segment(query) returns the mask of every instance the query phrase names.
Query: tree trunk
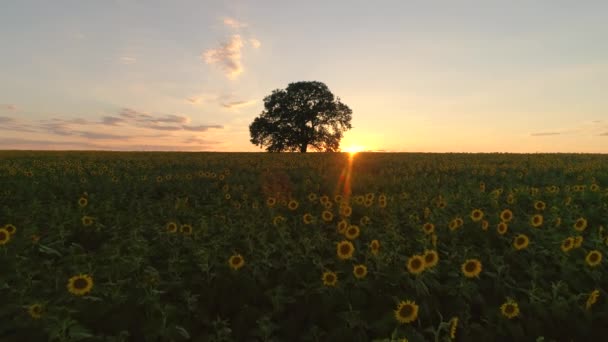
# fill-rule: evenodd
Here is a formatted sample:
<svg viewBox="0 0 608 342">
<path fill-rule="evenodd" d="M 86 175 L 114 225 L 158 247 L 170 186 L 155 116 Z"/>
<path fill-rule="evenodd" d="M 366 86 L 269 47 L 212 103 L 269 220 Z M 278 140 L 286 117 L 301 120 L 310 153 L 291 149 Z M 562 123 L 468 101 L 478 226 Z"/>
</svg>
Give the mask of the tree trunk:
<svg viewBox="0 0 608 342">
<path fill-rule="evenodd" d="M 307 149 L 308 143 L 304 142 L 306 143 L 302 143 L 302 145 L 300 147 L 300 152 L 302 153 L 306 153 L 307 151 Z"/>
</svg>

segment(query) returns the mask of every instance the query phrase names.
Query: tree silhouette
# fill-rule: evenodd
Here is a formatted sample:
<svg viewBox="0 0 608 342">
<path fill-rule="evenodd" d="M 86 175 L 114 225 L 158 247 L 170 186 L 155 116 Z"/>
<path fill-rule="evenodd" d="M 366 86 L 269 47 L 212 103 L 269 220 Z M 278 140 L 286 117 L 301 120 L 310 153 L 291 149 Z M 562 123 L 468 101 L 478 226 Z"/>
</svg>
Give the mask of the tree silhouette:
<svg viewBox="0 0 608 342">
<path fill-rule="evenodd" d="M 249 126 L 252 143 L 266 148 L 267 152 L 297 151 L 305 153 L 309 146 L 318 151 L 337 151 L 344 131 L 351 128 L 352 110 L 335 97 L 324 83 L 316 81 L 303 81 L 289 84 L 286 89 L 277 89 L 263 99 L 265 109 Z"/>
</svg>

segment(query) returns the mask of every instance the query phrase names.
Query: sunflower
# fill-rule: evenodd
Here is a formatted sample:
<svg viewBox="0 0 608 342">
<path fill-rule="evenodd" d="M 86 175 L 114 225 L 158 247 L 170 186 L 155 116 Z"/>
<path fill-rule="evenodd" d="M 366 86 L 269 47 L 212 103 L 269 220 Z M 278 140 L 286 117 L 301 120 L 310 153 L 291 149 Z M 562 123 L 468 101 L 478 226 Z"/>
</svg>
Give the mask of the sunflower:
<svg viewBox="0 0 608 342">
<path fill-rule="evenodd" d="M 325 209 L 329 210 L 333 208 L 333 203 L 330 201 L 326 202 L 322 205 L 326 208 Z"/>
<path fill-rule="evenodd" d="M 489 221 L 485 220 L 482 220 L 481 225 L 482 230 L 487 231 L 489 227 Z"/>
<path fill-rule="evenodd" d="M 406 301 L 401 301 L 398 305 L 396 310 L 394 310 L 394 314 L 397 321 L 401 323 L 409 323 L 415 321 L 418 315 L 419 306 L 413 301 L 408 300 Z"/>
<path fill-rule="evenodd" d="M 86 294 L 90 292 L 93 286 L 93 280 L 91 276 L 86 274 L 80 274 L 70 278 L 68 281 L 67 288 L 69 292 L 77 296 L 81 296 Z"/>
<path fill-rule="evenodd" d="M 266 201 L 266 205 L 269 207 L 273 207 L 276 203 L 277 202 L 275 198 L 273 197 L 268 197 Z"/>
<path fill-rule="evenodd" d="M 15 234 L 17 230 L 16 226 L 15 226 L 12 224 L 7 224 L 2 228 L 6 229 L 11 236 Z"/>
<path fill-rule="evenodd" d="M 590 189 L 592 192 L 596 192 L 599 191 L 599 185 L 594 183 L 594 185 L 593 183 L 590 187 Z"/>
<path fill-rule="evenodd" d="M 454 231 L 459 228 L 458 223 L 455 218 L 449 222 L 448 226 L 451 231 Z"/>
<path fill-rule="evenodd" d="M 324 195 L 319 198 L 321 204 L 326 205 L 324 204 L 330 202 L 329 197 L 326 195 Z"/>
<path fill-rule="evenodd" d="M 344 219 L 343 219 L 337 223 L 337 229 L 338 233 L 343 234 L 345 233 L 347 228 L 349 227 L 349 223 Z"/>
<path fill-rule="evenodd" d="M 435 226 L 433 223 L 427 222 L 422 227 L 422 229 L 426 235 L 431 234 L 435 231 Z"/>
<path fill-rule="evenodd" d="M 10 240 L 11 239 L 11 235 L 6 228 L 0 228 L 0 245 L 2 245 L 7 244 Z"/>
<path fill-rule="evenodd" d="M 456 317 L 451 318 L 449 322 L 450 322 L 450 337 L 451 339 L 455 339 L 456 337 L 456 333 L 458 325 L 458 321 L 459 321 L 458 317 L 454 316 Z"/>
<path fill-rule="evenodd" d="M 37 303 L 29 306 L 28 306 L 27 310 L 29 315 L 34 319 L 39 319 L 42 317 L 43 309 L 42 305 Z"/>
<path fill-rule="evenodd" d="M 90 226 L 94 223 L 94 219 L 92 217 L 88 216 L 83 216 L 81 219 L 82 224 L 85 226 Z"/>
<path fill-rule="evenodd" d="M 459 227 L 463 226 L 464 222 L 462 218 L 458 217 L 454 219 L 456 220 L 455 221 L 458 227 Z"/>
<path fill-rule="evenodd" d="M 539 211 L 545 210 L 546 206 L 545 202 L 541 201 L 535 201 L 534 204 L 534 208 Z"/>
<path fill-rule="evenodd" d="M 344 240 L 337 244 L 337 254 L 338 258 L 342 260 L 346 260 L 352 258 L 355 249 L 353 245 L 350 241 Z"/>
<path fill-rule="evenodd" d="M 470 217 L 473 222 L 478 222 L 483 219 L 484 214 L 482 210 L 478 209 L 474 209 L 471 213 Z"/>
<path fill-rule="evenodd" d="M 177 223 L 173 222 L 168 222 L 166 225 L 166 229 L 168 233 L 176 233 L 178 229 L 178 227 Z"/>
<path fill-rule="evenodd" d="M 366 277 L 367 273 L 367 268 L 365 265 L 361 264 L 357 265 L 356 264 L 353 268 L 353 272 L 354 276 L 358 279 L 362 279 Z"/>
<path fill-rule="evenodd" d="M 508 209 L 505 209 L 499 214 L 501 221 L 506 222 L 508 222 L 507 223 L 511 221 L 513 217 L 513 215 L 512 211 Z"/>
<path fill-rule="evenodd" d="M 596 303 L 599 297 L 599 293 L 600 294 L 598 289 L 595 289 L 589 294 L 586 303 L 586 309 L 588 310 L 590 309 L 592 305 Z"/>
<path fill-rule="evenodd" d="M 363 205 L 368 208 L 372 206 L 373 204 L 373 200 L 366 200 L 368 199 L 365 200 Z"/>
<path fill-rule="evenodd" d="M 588 265 L 592 267 L 598 266 L 601 263 L 602 259 L 602 255 L 600 251 L 596 250 L 593 250 L 587 253 L 585 260 Z"/>
<path fill-rule="evenodd" d="M 330 287 L 336 286 L 338 279 L 337 274 L 333 272 L 329 271 L 327 271 L 322 274 L 322 280 L 324 285 Z"/>
<path fill-rule="evenodd" d="M 501 235 L 503 235 L 507 233 L 508 229 L 508 224 L 505 222 L 500 222 L 497 226 L 497 232 Z"/>
<path fill-rule="evenodd" d="M 193 227 L 189 224 L 183 224 L 180 228 L 180 232 L 186 235 L 191 235 L 193 230 Z"/>
<path fill-rule="evenodd" d="M 343 199 L 343 196 L 339 194 L 335 194 L 337 195 L 334 195 L 334 202 L 337 203 L 342 203 Z"/>
<path fill-rule="evenodd" d="M 332 212 L 327 210 L 324 210 L 322 213 L 321 217 L 323 221 L 327 222 L 331 222 L 332 221 L 334 216 Z"/>
<path fill-rule="evenodd" d="M 317 198 L 317 194 L 313 193 L 309 193 L 308 198 L 309 201 L 312 202 L 316 202 Z"/>
<path fill-rule="evenodd" d="M 224 197 L 226 200 L 230 200 L 231 199 L 231 195 L 228 193 L 227 192 L 224 196 Z"/>
<path fill-rule="evenodd" d="M 480 261 L 476 259 L 467 259 L 461 266 L 462 273 L 467 277 L 469 278 L 478 277 L 482 269 L 482 265 Z"/>
<path fill-rule="evenodd" d="M 584 218 L 581 218 L 577 219 L 574 225 L 573 224 L 574 229 L 580 232 L 584 231 L 587 227 L 587 220 Z"/>
<path fill-rule="evenodd" d="M 424 262 L 424 268 L 431 268 L 438 264 L 439 259 L 439 255 L 438 254 L 435 250 L 426 250 L 423 256 Z"/>
<path fill-rule="evenodd" d="M 359 227 L 355 225 L 352 225 L 348 227 L 345 232 L 346 239 L 353 240 L 360 236 L 360 231 Z"/>
<path fill-rule="evenodd" d="M 278 215 L 274 217 L 272 221 L 274 226 L 276 226 L 280 225 L 280 224 L 285 222 L 286 220 L 283 216 L 279 215 Z"/>
<path fill-rule="evenodd" d="M 78 205 L 81 207 L 86 207 L 88 203 L 88 199 L 84 197 L 80 197 L 78 201 Z"/>
<path fill-rule="evenodd" d="M 312 223 L 314 218 L 313 218 L 312 214 L 308 213 L 305 213 L 303 216 L 303 220 L 304 224 L 310 224 Z"/>
<path fill-rule="evenodd" d="M 530 223 L 532 226 L 533 227 L 537 228 L 541 226 L 543 223 L 543 216 L 540 214 L 534 214 L 530 219 Z"/>
<path fill-rule="evenodd" d="M 352 207 L 351 207 L 347 205 L 345 206 L 341 206 L 340 209 L 340 215 L 343 217 L 350 217 L 352 213 Z"/>
<path fill-rule="evenodd" d="M 368 216 L 364 216 L 360 218 L 359 222 L 361 226 L 365 226 L 368 225 L 371 221 L 371 220 Z"/>
<path fill-rule="evenodd" d="M 520 234 L 516 236 L 513 242 L 513 245 L 516 250 L 521 250 L 527 248 L 529 244 L 529 239 L 526 235 L 522 234 Z"/>
<path fill-rule="evenodd" d="M 507 302 L 503 303 L 500 307 L 501 314 L 506 317 L 510 319 L 511 319 L 518 316 L 520 312 L 519 307 L 517 303 L 511 299 L 508 299 Z"/>
<path fill-rule="evenodd" d="M 290 200 L 288 204 L 288 209 L 294 211 L 292 210 L 296 210 L 299 206 L 299 203 L 295 200 Z"/>
<path fill-rule="evenodd" d="M 371 252 L 373 255 L 377 255 L 379 252 L 381 244 L 380 243 L 378 240 L 372 240 L 369 245 L 370 247 Z"/>
<path fill-rule="evenodd" d="M 564 239 L 561 244 L 561 247 L 560 247 L 563 252 L 568 252 L 574 248 L 575 243 L 575 239 L 571 237 L 567 237 L 569 238 Z"/>
<path fill-rule="evenodd" d="M 409 272 L 415 275 L 417 275 L 421 273 L 425 270 L 425 260 L 423 256 L 421 255 L 414 255 L 408 259 L 407 264 L 406 266 Z"/>
<path fill-rule="evenodd" d="M 584 236 L 578 236 L 574 237 L 574 248 L 578 248 L 581 247 L 584 238 L 582 237 Z"/>
<path fill-rule="evenodd" d="M 237 270 L 244 266 L 245 261 L 241 254 L 235 254 L 230 257 L 228 261 L 229 266 L 234 270 Z"/>
</svg>

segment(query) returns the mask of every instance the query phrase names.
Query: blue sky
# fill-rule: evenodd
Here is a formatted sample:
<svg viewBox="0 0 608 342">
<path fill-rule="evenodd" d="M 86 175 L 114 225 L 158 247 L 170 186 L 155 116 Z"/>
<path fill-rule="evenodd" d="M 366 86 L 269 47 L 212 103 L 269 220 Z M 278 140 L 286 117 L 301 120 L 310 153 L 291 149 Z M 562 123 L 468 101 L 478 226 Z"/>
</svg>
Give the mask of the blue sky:
<svg viewBox="0 0 608 342">
<path fill-rule="evenodd" d="M 342 146 L 356 145 L 370 150 L 452 152 L 608 152 L 608 44 L 607 1 L 379 1 L 141 1 L 130 0 L 82 1 L 7 1 L 0 6 L 0 40 L 3 46 L 0 62 L 0 148 L 252 151 L 261 151 L 249 142 L 248 124 L 261 112 L 263 96 L 294 81 L 315 80 L 323 82 L 353 110 L 353 129 L 346 133 Z"/>
</svg>

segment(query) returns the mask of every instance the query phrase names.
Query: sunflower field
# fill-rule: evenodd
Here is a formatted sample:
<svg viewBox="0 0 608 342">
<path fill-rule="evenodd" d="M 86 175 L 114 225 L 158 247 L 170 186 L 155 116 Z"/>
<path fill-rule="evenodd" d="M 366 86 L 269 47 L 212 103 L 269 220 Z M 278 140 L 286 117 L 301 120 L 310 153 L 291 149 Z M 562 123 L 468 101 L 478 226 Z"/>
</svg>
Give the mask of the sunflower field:
<svg viewBox="0 0 608 342">
<path fill-rule="evenodd" d="M 0 341 L 601 341 L 608 335 L 608 280 L 605 256 L 608 251 L 608 155 L 518 154 L 311 153 L 307 154 L 213 153 L 26 152 L 0 151 Z"/>
</svg>

